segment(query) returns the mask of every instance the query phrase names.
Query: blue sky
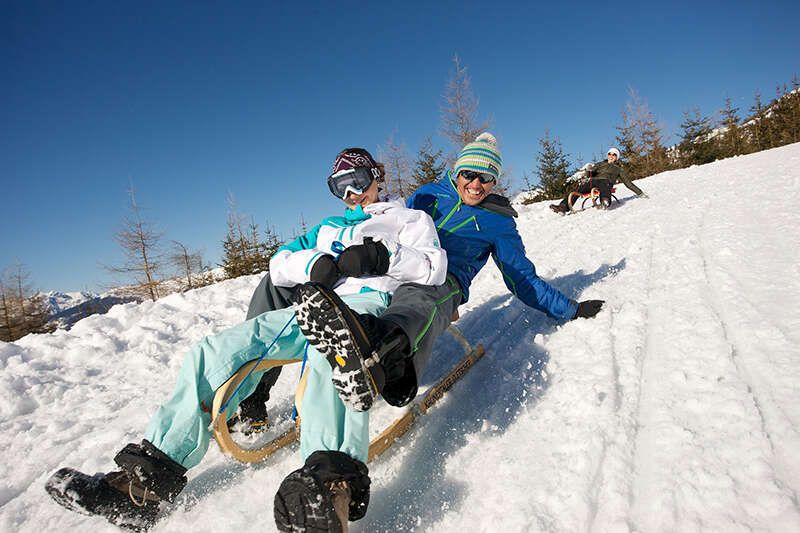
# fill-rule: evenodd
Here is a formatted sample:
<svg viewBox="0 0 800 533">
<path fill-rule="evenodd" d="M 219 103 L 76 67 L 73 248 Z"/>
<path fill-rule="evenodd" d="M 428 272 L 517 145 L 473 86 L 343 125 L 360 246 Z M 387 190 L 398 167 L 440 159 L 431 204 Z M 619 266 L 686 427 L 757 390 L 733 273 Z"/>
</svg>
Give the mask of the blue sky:
<svg viewBox="0 0 800 533">
<path fill-rule="evenodd" d="M 507 164 L 520 188 L 523 174 L 533 172 L 538 139 L 548 128 L 574 160 L 598 157 L 613 141 L 630 86 L 637 91 L 669 133 L 677 133 L 684 112 L 697 104 L 706 115 L 722 108 L 727 95 L 745 112 L 758 90 L 768 102 L 776 88 L 800 72 L 800 42 L 793 27 L 800 18 L 798 2 L 573 3 L 538 6 L 531 2 L 373 2 L 4 2 L 0 19 L 0 175 L 4 200 L 0 216 L 0 269 L 21 261 L 35 286 L 43 290 L 95 290 L 113 281 L 100 264 L 122 264 L 122 255 L 112 237 L 126 213 L 131 182 L 145 219 L 164 231 L 164 243 L 174 239 L 203 252 L 207 263 L 220 262 L 229 193 L 236 197 L 237 210 L 289 237 L 302 217 L 311 224 L 342 209 L 324 185 L 334 156 L 344 146 L 364 146 L 375 152 L 394 130 L 413 155 L 428 135 L 437 147 L 452 150 L 438 133 L 443 94 L 454 54 L 467 66 L 482 115 L 491 117 Z"/>
</svg>

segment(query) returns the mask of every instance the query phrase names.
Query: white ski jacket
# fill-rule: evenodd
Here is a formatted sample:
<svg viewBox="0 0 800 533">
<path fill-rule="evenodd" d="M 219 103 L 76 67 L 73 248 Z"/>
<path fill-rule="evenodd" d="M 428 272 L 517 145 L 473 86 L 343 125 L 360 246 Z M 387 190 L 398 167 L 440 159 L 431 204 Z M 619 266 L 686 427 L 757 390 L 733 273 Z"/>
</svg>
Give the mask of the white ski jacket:
<svg viewBox="0 0 800 533">
<path fill-rule="evenodd" d="M 348 246 L 362 244 L 366 237 L 382 242 L 389 251 L 389 267 L 386 275 L 355 278 L 342 278 L 334 288 L 339 295 L 357 293 L 366 288 L 392 293 L 401 283 L 412 282 L 428 285 L 439 285 L 444 283 L 447 272 L 446 252 L 441 248 L 435 226 L 429 215 L 422 211 L 410 209 L 397 202 L 377 202 L 364 208 L 346 209 L 344 216 L 327 218 L 304 235 L 281 247 L 272 258 L 270 264 L 270 275 L 274 285 L 288 287 L 310 281 L 310 273 L 316 261 L 324 254 L 336 257 Z"/>
</svg>

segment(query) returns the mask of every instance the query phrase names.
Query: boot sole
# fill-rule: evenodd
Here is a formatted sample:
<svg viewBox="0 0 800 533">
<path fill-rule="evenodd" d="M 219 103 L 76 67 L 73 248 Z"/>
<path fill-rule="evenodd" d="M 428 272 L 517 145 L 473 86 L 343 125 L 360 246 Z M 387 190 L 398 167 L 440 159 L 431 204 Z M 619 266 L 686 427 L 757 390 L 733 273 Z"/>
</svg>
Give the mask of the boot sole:
<svg viewBox="0 0 800 533">
<path fill-rule="evenodd" d="M 362 344 L 368 345 L 364 331 L 354 332 L 338 303 L 328 294 L 313 284 L 305 284 L 297 290 L 298 302 L 296 306 L 296 314 L 298 325 L 306 338 L 327 360 L 332 370 L 332 381 L 342 401 L 355 411 L 366 411 L 371 407 L 378 393 L 377 386 L 363 359 L 368 355 L 361 353 L 355 334 L 360 333 L 363 340 Z M 354 317 L 351 322 L 358 323 Z"/>
<path fill-rule="evenodd" d="M 77 513 L 89 516 L 94 515 L 76 502 L 76 500 L 68 496 L 69 485 L 77 473 L 79 476 L 81 473 L 70 469 L 62 468 L 48 479 L 45 485 L 45 490 L 56 503 L 69 510 Z"/>
</svg>

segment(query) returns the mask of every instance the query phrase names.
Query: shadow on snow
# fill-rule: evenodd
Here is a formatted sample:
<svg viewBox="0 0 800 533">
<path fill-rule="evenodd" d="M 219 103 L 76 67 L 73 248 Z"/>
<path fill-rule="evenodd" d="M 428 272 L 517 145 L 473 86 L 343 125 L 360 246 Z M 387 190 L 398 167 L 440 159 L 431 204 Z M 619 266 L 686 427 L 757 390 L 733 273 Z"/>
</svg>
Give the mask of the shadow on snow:
<svg viewBox="0 0 800 533">
<path fill-rule="evenodd" d="M 463 487 L 456 481 L 447 477 L 445 470 L 446 459 L 467 444 L 467 436 L 485 431 L 500 435 L 513 423 L 523 407 L 529 407 L 543 395 L 547 387 L 547 379 L 543 372 L 549 357 L 543 347 L 534 343 L 535 334 L 551 334 L 562 323 L 530 308 L 509 293 L 491 299 L 462 317 L 456 324 L 472 343 L 485 345 L 486 353 L 469 374 L 448 393 L 446 398 L 421 420 L 411 433 L 399 440 L 386 456 L 396 453 L 401 446 L 408 445 L 408 451 L 390 482 L 384 486 L 374 487 L 368 516 L 351 526 L 352 531 L 409 531 L 418 528 L 420 523 L 432 523 L 445 510 L 458 509 L 465 495 Z M 579 272 L 551 280 L 551 284 L 574 299 L 586 288 L 625 268 L 624 259 L 614 265 L 603 265 L 591 274 Z M 436 342 L 435 353 L 423 378 L 423 385 L 429 386 L 448 371 L 463 353 L 459 345 L 447 333 Z"/>
<path fill-rule="evenodd" d="M 434 522 L 443 511 L 458 508 L 465 497 L 463 486 L 445 474 L 445 460 L 467 444 L 467 436 L 485 431 L 501 435 L 513 423 L 523 407 L 529 407 L 543 395 L 547 387 L 547 379 L 543 372 L 549 357 L 543 347 L 534 343 L 535 334 L 551 334 L 563 323 L 529 307 L 509 293 L 494 297 L 460 318 L 456 325 L 474 345 L 483 343 L 486 354 L 428 415 L 421 418 L 415 428 L 395 444 L 379 461 L 384 461 L 404 446 L 408 446 L 407 454 L 398 465 L 398 471 L 386 485 L 373 487 L 369 513 L 363 520 L 350 525 L 352 531 L 411 531 L 420 523 Z M 205 469 L 188 484 L 176 505 L 187 510 L 210 495 L 235 483 L 243 472 L 249 469 L 273 468 L 298 451 L 293 445 L 258 465 L 247 465 L 230 461 Z M 435 343 L 434 351 L 420 388 L 427 388 L 445 374 L 463 355 L 463 349 L 448 333 Z M 593 273 L 578 272 L 550 280 L 552 285 L 571 298 L 576 298 L 584 289 L 625 268 L 625 259 L 614 265 L 602 265 Z M 272 494 L 265 495 L 265 504 L 272 504 Z M 278 402 L 279 412 L 285 412 L 283 399 Z"/>
</svg>

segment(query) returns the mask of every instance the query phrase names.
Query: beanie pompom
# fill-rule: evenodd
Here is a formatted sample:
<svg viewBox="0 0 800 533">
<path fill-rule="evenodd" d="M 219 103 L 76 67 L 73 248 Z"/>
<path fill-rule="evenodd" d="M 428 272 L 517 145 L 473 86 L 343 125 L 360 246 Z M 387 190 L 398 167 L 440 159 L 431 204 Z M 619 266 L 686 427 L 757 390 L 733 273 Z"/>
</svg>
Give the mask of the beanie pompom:
<svg viewBox="0 0 800 533">
<path fill-rule="evenodd" d="M 462 170 L 473 171 L 491 175 L 496 179 L 500 176 L 502 169 L 502 158 L 501 153 L 497 146 L 497 141 L 494 135 L 488 132 L 484 132 L 476 137 L 475 141 L 471 142 L 464 146 L 457 159 L 454 166 L 454 176 L 457 176 Z"/>
<path fill-rule="evenodd" d="M 497 141 L 495 137 L 489 132 L 484 132 L 477 136 L 474 142 L 485 142 L 493 146 L 497 147 Z"/>
</svg>

